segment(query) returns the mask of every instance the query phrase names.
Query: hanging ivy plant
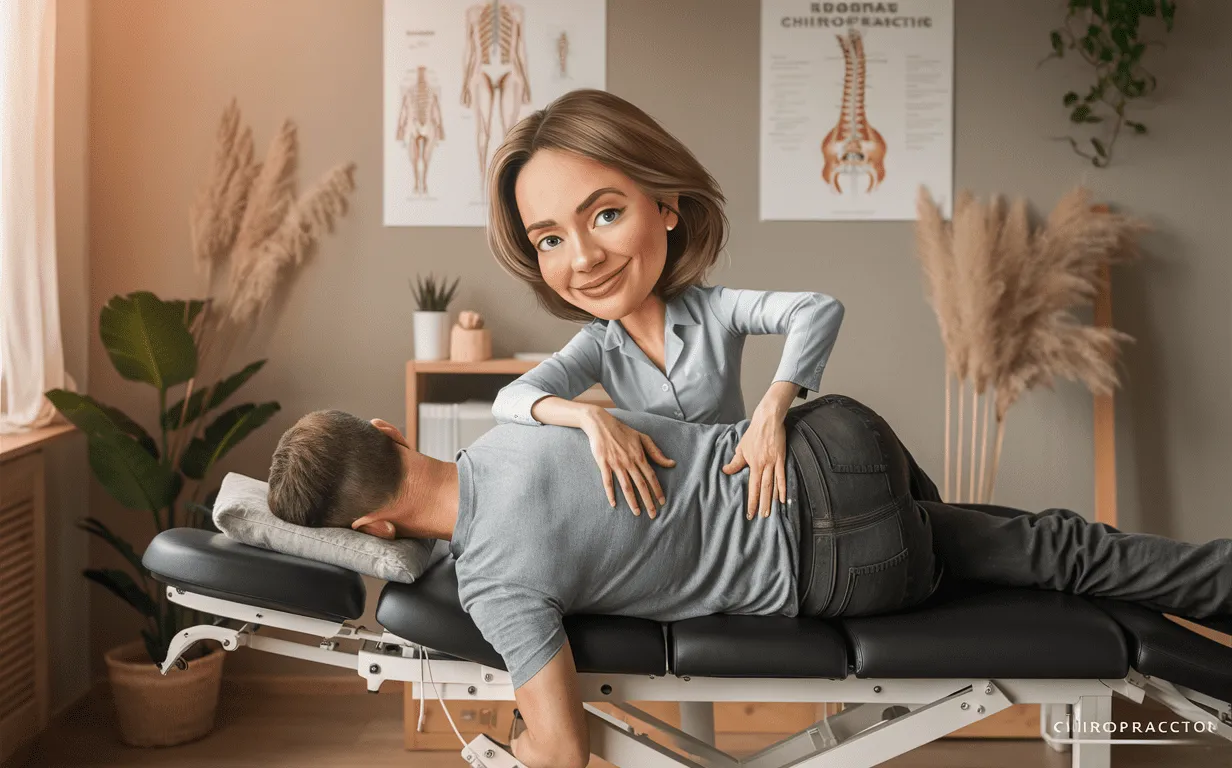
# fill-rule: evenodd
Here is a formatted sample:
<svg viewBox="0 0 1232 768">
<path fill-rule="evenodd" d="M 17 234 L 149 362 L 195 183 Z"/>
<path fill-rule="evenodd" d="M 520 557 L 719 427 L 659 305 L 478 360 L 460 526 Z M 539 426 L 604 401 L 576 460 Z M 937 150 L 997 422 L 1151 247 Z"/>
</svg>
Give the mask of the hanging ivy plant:
<svg viewBox="0 0 1232 768">
<path fill-rule="evenodd" d="M 1052 52 L 1045 60 L 1064 57 L 1067 50 L 1075 52 L 1094 69 L 1095 81 L 1084 96 L 1077 91 L 1067 91 L 1062 100 L 1069 113 L 1070 121 L 1078 125 L 1101 124 L 1102 137 L 1089 137 L 1089 147 L 1070 136 L 1069 141 L 1075 152 L 1097 167 L 1106 167 L 1111 160 L 1114 146 L 1124 127 L 1138 134 L 1148 133 L 1145 124 L 1128 118 L 1127 110 L 1131 102 L 1154 91 L 1157 79 L 1142 64 L 1148 45 L 1163 43 L 1139 40 L 1140 22 L 1144 17 L 1160 19 L 1166 31 L 1172 31 L 1177 0 L 1067 0 L 1068 11 L 1064 24 L 1050 32 Z"/>
</svg>

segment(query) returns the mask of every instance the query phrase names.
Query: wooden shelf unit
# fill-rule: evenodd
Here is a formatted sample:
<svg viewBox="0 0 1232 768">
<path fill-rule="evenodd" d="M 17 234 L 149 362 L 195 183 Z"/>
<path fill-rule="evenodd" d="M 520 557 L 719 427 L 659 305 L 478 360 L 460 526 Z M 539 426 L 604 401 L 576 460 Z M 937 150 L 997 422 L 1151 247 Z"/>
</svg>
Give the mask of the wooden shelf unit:
<svg viewBox="0 0 1232 768">
<path fill-rule="evenodd" d="M 431 402 L 432 382 L 441 377 L 478 375 L 512 377 L 520 376 L 534 368 L 540 361 L 509 358 L 498 358 L 479 362 L 427 361 L 409 360 L 406 366 L 405 400 L 406 408 L 406 429 L 404 433 L 411 445 L 417 445 L 418 429 L 418 405 L 423 402 Z M 615 406 L 601 386 L 596 384 L 574 400 L 597 404 L 607 408 Z"/>
</svg>

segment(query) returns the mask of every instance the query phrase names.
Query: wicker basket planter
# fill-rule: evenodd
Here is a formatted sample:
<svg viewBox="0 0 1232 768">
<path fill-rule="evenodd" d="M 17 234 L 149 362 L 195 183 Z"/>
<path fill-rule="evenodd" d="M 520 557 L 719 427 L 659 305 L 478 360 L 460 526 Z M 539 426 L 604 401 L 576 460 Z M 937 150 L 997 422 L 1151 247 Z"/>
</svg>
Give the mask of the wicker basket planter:
<svg viewBox="0 0 1232 768">
<path fill-rule="evenodd" d="M 116 707 L 122 740 L 128 745 L 142 747 L 175 745 L 200 738 L 213 730 L 225 653 L 221 648 L 212 647 L 207 654 L 190 662 L 186 670 L 173 669 L 164 677 L 156 665 L 152 664 L 142 642 L 137 641 L 111 649 L 105 656 L 112 694 Z"/>
</svg>

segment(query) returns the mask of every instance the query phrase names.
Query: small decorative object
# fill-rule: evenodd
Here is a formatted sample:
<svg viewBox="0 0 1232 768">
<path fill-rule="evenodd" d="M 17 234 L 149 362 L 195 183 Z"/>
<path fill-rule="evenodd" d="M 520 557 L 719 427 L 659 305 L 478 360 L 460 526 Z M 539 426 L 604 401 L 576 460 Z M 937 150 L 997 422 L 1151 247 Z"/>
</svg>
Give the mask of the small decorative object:
<svg viewBox="0 0 1232 768">
<path fill-rule="evenodd" d="M 152 520 L 155 531 L 184 526 L 212 528 L 210 505 L 218 487 L 206 490 L 207 479 L 228 453 L 281 409 L 277 402 L 224 405 L 266 362 L 260 359 L 227 376 L 232 351 L 243 346 L 282 286 L 347 209 L 348 195 L 354 190 L 353 163 L 338 165 L 321 176 L 302 195 L 296 192 L 297 136 L 294 124 L 285 120 L 262 162 L 254 158 L 254 140 L 233 100 L 221 117 L 210 176 L 190 208 L 189 225 L 193 265 L 203 282 L 204 300 L 164 300 L 144 290 L 113 298 L 101 311 L 98 325 L 102 344 L 120 377 L 146 383 L 157 391 L 157 409 L 139 423 L 125 413 L 85 395 L 58 389 L 45 393 L 54 406 L 86 435 L 90 465 L 99 483 L 116 501 Z M 187 666 L 162 675 L 154 663 L 164 661 L 172 638 L 183 627 L 209 622 L 198 613 L 168 600 L 166 589 L 147 574 L 138 549 L 99 519 L 90 516 L 78 525 L 109 545 L 129 567 L 89 569 L 83 574 L 127 603 L 143 617 L 142 639 L 110 650 L 105 656 L 123 741 L 134 746 L 173 745 L 206 735 L 213 727 L 225 652 L 220 647 L 197 645 L 186 655 Z"/>
<path fill-rule="evenodd" d="M 1062 199 L 1041 226 L 1032 229 L 1026 200 L 1018 199 L 1006 211 L 999 197 L 984 205 L 966 191 L 957 196 L 953 221 L 947 222 L 923 186 L 918 195 L 917 256 L 922 264 L 929 299 L 937 317 L 946 354 L 945 415 L 945 471 L 943 498 L 956 502 L 990 502 L 1000 458 L 1007 412 L 1023 392 L 1042 384 L 1050 387 L 1057 376 L 1081 382 L 1096 394 L 1109 394 L 1119 383 L 1114 363 L 1121 343 L 1133 339 L 1117 330 L 1079 323 L 1070 310 L 1091 304 L 1101 285 L 1100 271 L 1105 265 L 1134 257 L 1136 236 L 1146 228 L 1143 222 L 1116 213 L 1093 211 L 1088 190 L 1077 188 Z M 958 383 L 957 467 L 951 484 L 951 420 L 952 380 Z M 971 402 L 969 473 L 965 490 L 963 469 L 965 425 L 964 413 L 968 380 Z M 991 469 L 987 474 L 989 408 L 995 402 L 996 434 Z M 976 485 L 976 451 L 980 395 L 984 397 L 978 491 Z"/>
<path fill-rule="evenodd" d="M 484 319 L 479 313 L 467 310 L 460 313 L 458 319 L 451 332 L 450 349 L 450 360 L 458 362 L 476 362 L 491 359 L 491 330 L 484 328 Z"/>
<path fill-rule="evenodd" d="M 411 283 L 418 309 L 414 314 L 414 356 L 416 360 L 441 360 L 449 358 L 450 328 L 448 306 L 453 299 L 459 281 L 456 277 L 451 285 L 447 285 L 443 282 L 438 285 L 434 275 L 429 275 L 425 278 L 421 277 Z"/>
<path fill-rule="evenodd" d="M 1123 127 L 1127 127 L 1137 134 L 1146 134 L 1146 125 L 1127 118 L 1126 110 L 1131 100 L 1148 95 L 1156 88 L 1156 77 L 1141 64 L 1148 46 L 1153 41 L 1139 40 L 1141 17 L 1160 17 L 1167 32 L 1172 30 L 1177 3 L 1173 0 L 1067 0 L 1068 11 L 1064 24 L 1050 32 L 1052 52 L 1045 60 L 1063 57 L 1067 49 L 1075 51 L 1094 69 L 1095 81 L 1084 95 L 1069 90 L 1063 97 L 1063 105 L 1070 110 L 1070 121 L 1076 124 L 1104 124 L 1104 136 L 1089 138 L 1091 152 L 1072 137 L 1068 139 L 1074 151 L 1097 167 L 1106 167 L 1111 160 L 1113 149 Z"/>
</svg>

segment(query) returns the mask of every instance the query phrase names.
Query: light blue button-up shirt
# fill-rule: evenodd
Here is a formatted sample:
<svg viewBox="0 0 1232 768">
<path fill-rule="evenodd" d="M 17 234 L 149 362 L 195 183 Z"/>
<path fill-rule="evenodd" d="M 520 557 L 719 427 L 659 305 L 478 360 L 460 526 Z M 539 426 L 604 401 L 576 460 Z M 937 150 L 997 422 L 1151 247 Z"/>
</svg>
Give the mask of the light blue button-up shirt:
<svg viewBox="0 0 1232 768">
<path fill-rule="evenodd" d="M 822 293 L 776 292 L 693 286 L 665 306 L 665 371 L 656 367 L 618 321 L 594 320 L 584 326 L 564 348 L 498 392 L 492 411 L 498 423 L 540 424 L 530 413 L 534 403 L 549 395 L 571 400 L 598 382 L 620 409 L 647 412 L 694 423 L 736 423 L 746 418 L 740 377 L 743 346 L 748 334 L 785 334 L 786 342 L 774 381 L 787 381 L 816 392 L 838 334 L 844 312 L 841 302 Z"/>
</svg>

